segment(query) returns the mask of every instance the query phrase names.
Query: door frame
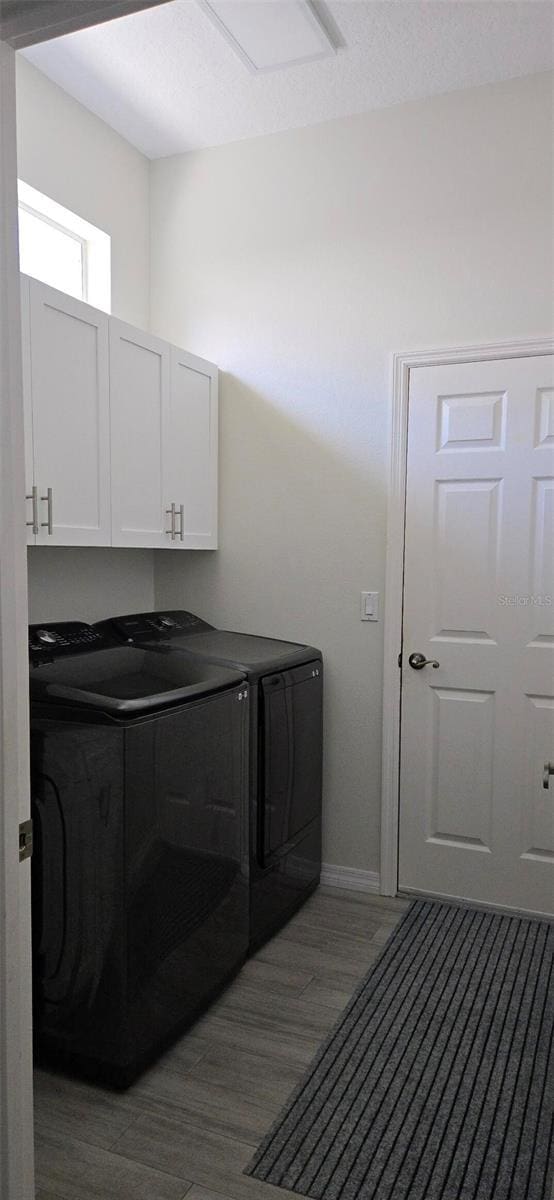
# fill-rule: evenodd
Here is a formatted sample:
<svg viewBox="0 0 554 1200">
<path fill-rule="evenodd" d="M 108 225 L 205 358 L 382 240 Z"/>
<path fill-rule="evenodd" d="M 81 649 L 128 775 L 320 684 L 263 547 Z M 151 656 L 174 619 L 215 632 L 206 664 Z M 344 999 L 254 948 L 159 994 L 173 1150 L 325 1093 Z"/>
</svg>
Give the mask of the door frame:
<svg viewBox="0 0 554 1200">
<path fill-rule="evenodd" d="M 554 338 L 535 338 L 423 351 L 393 353 L 391 361 L 391 400 L 389 410 L 389 477 L 387 502 L 385 596 L 384 607 L 384 646 L 380 870 L 380 893 L 393 897 L 398 892 L 399 846 L 401 711 L 401 671 L 398 658 L 402 650 L 403 620 L 405 520 L 410 372 L 418 368 L 554 354 Z"/>
<path fill-rule="evenodd" d="M 7 1200 L 30 1200 L 34 1194 L 33 1159 L 30 861 L 19 862 L 19 823 L 28 818 L 30 811 L 26 544 L 25 483 L 18 245 L 15 88 L 15 50 L 0 40 L 0 1194 Z"/>
</svg>

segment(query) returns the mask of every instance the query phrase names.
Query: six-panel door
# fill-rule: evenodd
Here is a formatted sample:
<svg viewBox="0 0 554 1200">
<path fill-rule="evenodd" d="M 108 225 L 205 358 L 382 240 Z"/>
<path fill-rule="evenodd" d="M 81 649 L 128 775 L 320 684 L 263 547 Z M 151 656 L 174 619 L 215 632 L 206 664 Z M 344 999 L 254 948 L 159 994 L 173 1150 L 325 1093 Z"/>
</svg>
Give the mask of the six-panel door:
<svg viewBox="0 0 554 1200">
<path fill-rule="evenodd" d="M 544 764 L 554 757 L 554 385 L 552 356 L 413 369 L 410 377 L 406 521 L 402 699 L 400 838 L 400 887 L 538 912 L 552 912 L 554 889 L 553 790 L 543 787 Z M 413 670 L 407 660 L 414 651 L 440 664 Z"/>
<path fill-rule="evenodd" d="M 29 290 L 28 338 L 24 372 L 26 403 L 26 440 L 29 472 L 32 446 L 33 477 L 26 489 L 37 488 L 37 544 L 108 546 L 111 541 L 110 514 L 109 389 L 108 362 L 108 316 L 33 279 L 24 284 Z M 28 520 L 31 516 L 31 504 L 28 500 Z M 32 423 L 32 432 L 29 438 L 29 419 Z"/>
</svg>

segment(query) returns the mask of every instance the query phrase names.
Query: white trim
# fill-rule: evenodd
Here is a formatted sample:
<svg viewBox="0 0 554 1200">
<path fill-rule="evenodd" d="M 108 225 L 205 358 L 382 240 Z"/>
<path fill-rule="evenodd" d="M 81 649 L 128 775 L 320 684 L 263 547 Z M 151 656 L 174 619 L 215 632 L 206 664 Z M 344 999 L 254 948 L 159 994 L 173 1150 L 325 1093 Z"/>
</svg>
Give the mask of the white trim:
<svg viewBox="0 0 554 1200">
<path fill-rule="evenodd" d="M 401 698 L 401 673 L 398 666 L 398 657 L 402 645 L 404 533 L 404 516 L 406 488 L 409 376 L 414 368 L 550 354 L 554 352 L 554 338 L 538 338 L 472 346 L 393 354 L 392 360 L 392 389 L 389 429 L 390 446 L 384 613 L 384 655 L 381 822 L 381 866 L 380 889 L 382 895 L 397 895 L 398 883 L 399 774 Z"/>
<path fill-rule="evenodd" d="M 4 1200 L 30 1200 L 34 1196 L 33 1165 L 30 861 L 19 862 L 18 844 L 19 822 L 29 817 L 29 759 L 25 489 L 19 276 L 17 230 L 15 79 L 15 51 L 0 40 L 0 1194 Z"/>
<path fill-rule="evenodd" d="M 375 872 L 336 865 L 322 863 L 320 882 L 322 886 L 334 887 L 347 890 L 378 894 L 380 890 L 379 874 Z"/>
<path fill-rule="evenodd" d="M 74 232 L 74 230 L 48 216 L 45 212 L 41 211 L 20 199 L 19 204 L 20 209 L 39 219 L 78 242 L 84 247 L 86 246 L 86 239 L 82 236 Z"/>
</svg>

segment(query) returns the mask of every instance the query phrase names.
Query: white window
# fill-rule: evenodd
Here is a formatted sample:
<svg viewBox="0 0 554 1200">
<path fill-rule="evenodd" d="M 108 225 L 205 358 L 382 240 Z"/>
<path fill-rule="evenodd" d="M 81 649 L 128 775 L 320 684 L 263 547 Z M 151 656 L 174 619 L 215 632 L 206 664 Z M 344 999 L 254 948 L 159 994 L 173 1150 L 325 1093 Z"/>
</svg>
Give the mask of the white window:
<svg viewBox="0 0 554 1200">
<path fill-rule="evenodd" d="M 19 234 L 21 271 L 70 295 L 83 300 L 106 312 L 111 312 L 111 239 L 108 235 L 24 182 L 19 181 Z"/>
</svg>

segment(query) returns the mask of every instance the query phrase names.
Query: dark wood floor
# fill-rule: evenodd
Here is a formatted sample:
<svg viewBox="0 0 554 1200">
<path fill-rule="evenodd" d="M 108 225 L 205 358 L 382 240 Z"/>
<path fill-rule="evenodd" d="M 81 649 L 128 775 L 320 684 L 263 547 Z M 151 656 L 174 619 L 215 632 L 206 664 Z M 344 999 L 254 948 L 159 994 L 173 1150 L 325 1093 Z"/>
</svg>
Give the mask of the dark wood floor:
<svg viewBox="0 0 554 1200">
<path fill-rule="evenodd" d="M 358 983 L 376 957 L 406 906 L 405 901 L 321 888 L 297 916 L 248 963 L 222 997 L 178 1044 L 127 1092 L 119 1094 L 37 1070 L 35 1082 L 37 1200 L 182 1200 L 285 1200 L 293 1194 L 243 1176 L 242 1171 Z"/>
</svg>

